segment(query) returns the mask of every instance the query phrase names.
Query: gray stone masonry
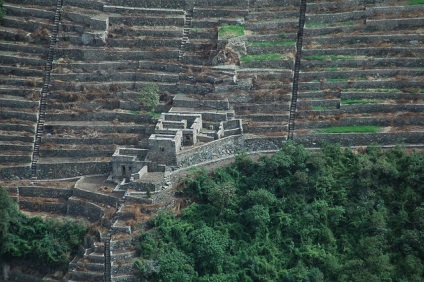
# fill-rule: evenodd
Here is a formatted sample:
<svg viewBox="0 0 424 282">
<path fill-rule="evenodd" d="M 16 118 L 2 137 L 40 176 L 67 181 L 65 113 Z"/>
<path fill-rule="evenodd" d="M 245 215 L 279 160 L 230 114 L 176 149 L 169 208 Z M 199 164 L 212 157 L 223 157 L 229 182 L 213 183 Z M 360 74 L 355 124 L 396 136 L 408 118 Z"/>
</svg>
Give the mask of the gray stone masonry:
<svg viewBox="0 0 424 282">
<path fill-rule="evenodd" d="M 331 134 L 304 134 L 300 135 L 295 133 L 294 138 L 295 141 L 304 145 L 307 147 L 319 147 L 326 142 L 335 144 L 338 143 L 344 146 L 366 146 L 373 143 L 376 143 L 380 145 L 393 145 L 397 144 L 420 145 L 424 139 L 424 132 L 404 132 L 400 133 L 353 133 Z"/>
</svg>

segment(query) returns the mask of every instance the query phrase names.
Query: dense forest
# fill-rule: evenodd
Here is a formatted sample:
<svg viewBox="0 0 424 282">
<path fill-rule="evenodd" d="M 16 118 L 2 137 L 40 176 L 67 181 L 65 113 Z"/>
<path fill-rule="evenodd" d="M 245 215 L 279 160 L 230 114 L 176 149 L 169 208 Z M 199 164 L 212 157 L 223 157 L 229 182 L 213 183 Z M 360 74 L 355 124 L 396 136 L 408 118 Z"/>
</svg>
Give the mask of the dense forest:
<svg viewBox="0 0 424 282">
<path fill-rule="evenodd" d="M 280 151 L 271 157 L 262 157 L 255 162 L 245 154 L 238 155 L 234 164 L 220 169 L 211 174 L 201 170 L 194 173 L 194 177 L 183 181 L 179 194 L 186 207 L 178 214 L 162 212 L 157 217 L 140 227 L 141 231 L 137 246 L 141 256 L 136 261 L 136 268 L 141 281 L 424 281 L 424 155 L 418 152 L 409 152 L 400 148 L 384 150 L 374 145 L 358 152 L 329 144 L 318 151 L 309 151 L 292 143 L 286 143 Z"/>
<path fill-rule="evenodd" d="M 9 197 L 7 191 L 0 187 L 0 262 L 19 259 L 28 260 L 41 266 L 39 270 L 67 269 L 69 261 L 76 254 L 78 247 L 82 244 L 84 236 L 87 232 L 87 227 L 79 222 L 67 220 L 62 221 L 48 218 L 44 220 L 40 217 L 29 217 L 19 211 L 17 204 Z"/>
</svg>

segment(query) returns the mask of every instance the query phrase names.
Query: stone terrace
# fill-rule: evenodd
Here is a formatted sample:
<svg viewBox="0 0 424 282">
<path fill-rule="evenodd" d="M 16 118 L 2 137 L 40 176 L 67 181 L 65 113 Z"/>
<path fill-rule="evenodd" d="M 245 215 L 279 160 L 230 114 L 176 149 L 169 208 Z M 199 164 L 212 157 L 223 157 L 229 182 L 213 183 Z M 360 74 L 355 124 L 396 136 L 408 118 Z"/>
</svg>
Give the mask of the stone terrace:
<svg viewBox="0 0 424 282">
<path fill-rule="evenodd" d="M 138 141 L 146 140 L 154 125 L 150 117 L 141 111 L 139 100 L 140 90 L 147 85 L 156 84 L 163 95 L 175 91 L 181 67 L 178 61 L 178 52 L 181 42 L 184 23 L 184 11 L 180 9 L 166 9 L 120 6 L 126 4 L 113 1 L 99 5 L 88 5 L 84 2 L 74 1 L 64 5 L 62 16 L 66 24 L 62 26 L 57 58 L 52 79 L 52 88 L 45 130 L 44 143 L 41 150 L 40 168 L 43 169 L 43 164 L 58 163 L 67 163 L 86 168 L 85 163 L 100 164 L 92 167 L 95 173 L 108 171 L 99 171 L 104 163 L 109 161 L 117 145 L 140 145 Z M 77 168 L 70 174 L 82 174 L 87 172 Z M 54 175 L 41 172 L 42 177 L 54 177 Z"/>
<path fill-rule="evenodd" d="M 316 135 L 316 129 L 323 129 L 339 126 L 379 126 L 378 133 L 369 134 L 369 138 L 357 138 L 362 141 L 355 142 L 355 134 L 351 133 L 349 138 L 340 140 L 344 145 L 366 145 L 370 142 L 380 140 L 379 134 L 393 134 L 393 141 L 384 140 L 382 144 L 394 144 L 398 142 L 413 143 L 422 143 L 423 122 L 424 58 L 422 58 L 424 37 L 421 23 L 424 19 L 424 6 L 407 6 L 405 1 L 367 1 L 366 4 L 358 5 L 359 1 L 346 1 L 335 2 L 326 1 L 316 1 L 307 5 L 303 53 L 300 77 L 296 126 L 296 139 L 303 140 L 309 145 L 325 139 L 327 135 Z M 408 132 L 417 138 L 403 138 L 399 132 Z"/>
<path fill-rule="evenodd" d="M 56 45 L 44 131 L 38 164 L 38 177 L 43 178 L 56 178 L 108 172 L 110 159 L 117 146 L 147 148 L 147 140 L 154 130 L 155 119 L 139 105 L 140 91 L 153 83 L 159 87 L 162 103 L 156 110 L 162 113 L 179 108 L 171 102 L 202 105 L 202 101 L 228 101 L 235 118 L 243 119 L 244 132 L 260 136 L 286 137 L 292 87 L 295 44 L 298 29 L 299 1 L 196 0 L 192 1 L 66 0 L 63 5 L 58 41 Z M 347 0 L 335 1 L 318 1 L 308 3 L 300 78 L 295 137 L 311 145 L 319 136 L 315 130 L 337 126 L 374 125 L 379 127 L 377 135 L 407 132 L 416 137 L 411 144 L 421 143 L 423 102 L 423 43 L 422 29 L 423 5 L 408 6 L 406 1 Z M 7 14 L 0 28 L 1 98 L 0 159 L 2 175 L 9 177 L 13 174 L 27 177 L 31 153 L 48 44 L 54 11 L 51 0 L 10 0 L 5 6 Z M 246 35 L 228 40 L 218 37 L 218 28 L 224 25 L 244 25 Z M 217 62 L 226 46 L 238 47 L 235 61 Z M 184 112 L 196 114 L 201 108 L 185 107 Z M 11 172 L 16 166 L 21 166 L 21 171 Z M 390 144 L 403 140 L 396 137 Z"/>
<path fill-rule="evenodd" d="M 10 175 L 6 167 L 16 168 L 21 166 L 21 176 L 28 175 L 37 118 L 37 113 L 49 43 L 49 38 L 55 13 L 55 3 L 50 1 L 38 1 L 12 0 L 2 5 L 6 13 L 0 27 L 0 103 L 1 107 L 0 116 L 0 162 L 1 170 Z"/>
</svg>

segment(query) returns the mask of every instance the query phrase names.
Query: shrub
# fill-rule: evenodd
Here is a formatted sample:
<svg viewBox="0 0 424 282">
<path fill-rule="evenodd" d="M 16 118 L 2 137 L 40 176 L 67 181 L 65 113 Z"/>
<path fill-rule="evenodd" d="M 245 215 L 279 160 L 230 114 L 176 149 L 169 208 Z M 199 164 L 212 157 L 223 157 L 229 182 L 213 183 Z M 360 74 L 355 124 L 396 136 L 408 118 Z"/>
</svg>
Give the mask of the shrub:
<svg viewBox="0 0 424 282">
<path fill-rule="evenodd" d="M 140 104 L 148 110 L 154 110 L 154 109 L 159 103 L 159 88 L 157 84 L 155 83 L 149 83 L 143 87 L 140 91 Z"/>
</svg>

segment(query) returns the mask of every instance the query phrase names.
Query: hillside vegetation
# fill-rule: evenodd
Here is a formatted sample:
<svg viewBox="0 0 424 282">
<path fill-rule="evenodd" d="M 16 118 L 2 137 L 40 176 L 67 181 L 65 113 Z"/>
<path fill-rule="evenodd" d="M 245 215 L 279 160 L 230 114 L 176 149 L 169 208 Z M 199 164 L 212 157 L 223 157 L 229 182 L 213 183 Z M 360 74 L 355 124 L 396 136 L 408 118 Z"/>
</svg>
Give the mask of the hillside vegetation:
<svg viewBox="0 0 424 282">
<path fill-rule="evenodd" d="M 44 220 L 40 217 L 29 217 L 19 211 L 17 204 L 9 197 L 6 190 L 0 187 L 0 262 L 18 259 L 28 260 L 40 266 L 40 270 L 53 269 L 67 269 L 70 259 L 77 253 L 78 247 L 82 244 L 84 236 L 87 231 L 87 227 L 78 222 L 69 220 L 61 221 L 56 219 L 48 218 Z"/>
<path fill-rule="evenodd" d="M 177 215 L 163 212 L 144 226 L 137 245 L 142 256 L 135 261 L 138 273 L 142 281 L 424 281 L 424 155 L 417 152 L 409 153 L 399 148 L 387 150 L 372 146 L 358 153 L 331 144 L 314 153 L 291 143 L 286 143 L 282 149 L 272 157 L 262 157 L 257 161 L 253 161 L 245 154 L 239 155 L 233 165 L 219 169 L 211 175 L 199 169 L 192 178 L 184 181 L 179 192 L 186 207 Z"/>
</svg>

